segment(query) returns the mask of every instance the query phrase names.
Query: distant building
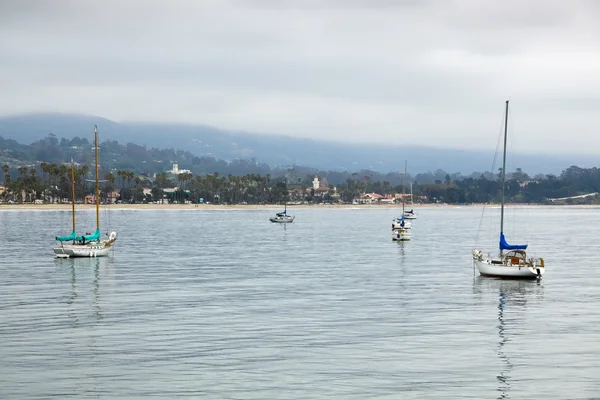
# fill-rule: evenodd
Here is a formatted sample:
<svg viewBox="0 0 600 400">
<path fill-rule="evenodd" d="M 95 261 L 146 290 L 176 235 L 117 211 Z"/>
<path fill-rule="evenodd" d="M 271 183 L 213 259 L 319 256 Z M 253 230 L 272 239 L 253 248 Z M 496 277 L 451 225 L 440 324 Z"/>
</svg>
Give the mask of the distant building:
<svg viewBox="0 0 600 400">
<path fill-rule="evenodd" d="M 382 199 L 385 197 L 381 195 L 376 193 L 364 193 L 360 195 L 360 197 L 355 201 L 359 204 L 372 204 L 377 203 Z"/>
<path fill-rule="evenodd" d="M 174 163 L 171 171 L 169 171 L 171 174 L 176 175 L 188 173 L 191 173 L 191 170 L 183 169 L 179 169 L 178 164 L 179 163 Z"/>
<path fill-rule="evenodd" d="M 106 195 L 106 200 L 107 202 L 112 204 L 116 203 L 116 202 L 120 196 L 120 192 L 118 191 L 111 191 L 113 192 L 108 192 Z"/>
<path fill-rule="evenodd" d="M 313 179 L 313 188 L 315 191 L 319 189 L 320 185 L 319 179 L 317 175 L 315 175 Z"/>
<path fill-rule="evenodd" d="M 395 199 L 393 195 L 389 194 L 386 194 L 379 200 L 381 204 L 393 204 L 395 203 Z"/>
</svg>

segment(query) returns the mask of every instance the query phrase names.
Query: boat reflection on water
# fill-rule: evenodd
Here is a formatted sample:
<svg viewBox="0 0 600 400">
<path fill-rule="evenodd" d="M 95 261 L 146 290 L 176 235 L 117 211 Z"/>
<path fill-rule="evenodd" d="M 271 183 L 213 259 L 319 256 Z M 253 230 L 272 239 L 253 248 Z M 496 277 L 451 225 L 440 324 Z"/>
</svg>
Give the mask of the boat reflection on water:
<svg viewBox="0 0 600 400">
<path fill-rule="evenodd" d="M 405 241 L 396 241 L 399 250 L 399 254 L 402 261 L 404 261 L 404 260 L 406 253 L 405 246 L 407 246 L 410 244 Z"/>
<path fill-rule="evenodd" d="M 76 309 L 75 304 L 78 298 L 83 298 L 90 297 L 94 308 L 94 313 L 97 320 L 102 319 L 100 304 L 100 276 L 114 278 L 114 263 L 112 259 L 108 258 L 54 258 L 56 268 L 65 273 L 69 274 L 70 280 L 71 292 L 66 303 L 69 305 L 69 314 L 72 318 L 74 328 L 79 322 L 75 312 Z M 88 283 L 82 285 L 82 281 L 87 282 L 91 280 L 91 288 Z"/>
<path fill-rule="evenodd" d="M 504 369 L 497 376 L 498 386 L 497 391 L 499 392 L 498 399 L 508 399 L 511 386 L 512 371 L 514 367 L 506 351 L 507 344 L 514 336 L 514 329 L 522 327 L 526 319 L 526 312 L 529 307 L 543 299 L 543 281 L 503 280 L 478 276 L 474 279 L 473 290 L 474 294 L 482 296 L 493 295 L 497 296 L 497 320 L 498 340 L 496 348 L 496 353 L 504 365 Z"/>
</svg>

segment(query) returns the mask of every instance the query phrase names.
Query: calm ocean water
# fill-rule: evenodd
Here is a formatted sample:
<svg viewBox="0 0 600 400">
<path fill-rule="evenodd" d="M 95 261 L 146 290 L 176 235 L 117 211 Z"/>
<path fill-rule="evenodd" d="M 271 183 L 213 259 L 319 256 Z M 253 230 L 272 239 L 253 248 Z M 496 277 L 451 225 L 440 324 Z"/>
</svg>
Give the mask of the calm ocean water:
<svg viewBox="0 0 600 400">
<path fill-rule="evenodd" d="M 297 221 L 287 227 L 267 222 L 275 210 L 217 211 L 167 211 L 112 210 L 109 215 L 111 228 L 120 232 L 116 250 L 111 258 L 64 260 L 52 258 L 53 236 L 70 232 L 70 213 L 59 211 L 0 211 L 0 399 L 36 399 L 59 398 L 98 399 L 196 398 L 209 399 L 422 399 L 426 398 L 519 399 L 600 399 L 600 264 L 599 260 L 600 210 L 548 208 L 508 210 L 508 241 L 528 240 L 532 252 L 546 259 L 547 271 L 541 282 L 502 281 L 475 276 L 470 255 L 478 232 L 481 210 L 476 208 L 418 209 L 419 217 L 413 224 L 413 240 L 405 243 L 391 242 L 392 209 L 292 209 Z M 485 217 L 480 242 L 492 246 L 497 233 L 489 228 Z M 93 230 L 93 213 L 80 212 L 81 223 Z M 519 235 L 511 234 L 512 226 L 525 228 Z"/>
</svg>

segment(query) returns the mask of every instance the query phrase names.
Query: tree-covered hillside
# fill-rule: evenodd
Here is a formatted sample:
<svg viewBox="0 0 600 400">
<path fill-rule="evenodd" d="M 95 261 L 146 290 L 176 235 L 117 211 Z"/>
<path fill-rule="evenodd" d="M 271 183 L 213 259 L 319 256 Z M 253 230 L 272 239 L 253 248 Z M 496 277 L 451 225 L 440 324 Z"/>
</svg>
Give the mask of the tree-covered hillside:
<svg viewBox="0 0 600 400">
<path fill-rule="evenodd" d="M 500 197 L 499 173 L 476 172 L 468 176 L 438 170 L 409 176 L 403 189 L 403 174 L 398 172 L 380 173 L 367 170 L 355 171 L 322 171 L 308 167 L 274 168 L 254 160 L 239 159 L 228 162 L 208 156 L 197 156 L 183 150 L 150 148 L 130 143 L 123 145 L 116 141 L 103 141 L 99 148 L 102 190 L 105 195 L 116 190 L 123 201 L 157 201 L 165 195 L 165 189 L 178 191 L 169 195 L 184 200 L 210 199 L 215 202 L 236 203 L 262 203 L 286 201 L 329 202 L 351 202 L 359 199 L 362 193 L 375 193 L 389 197 L 410 189 L 408 183 L 412 183 L 414 195 L 422 202 L 465 203 L 498 202 Z M 69 198 L 71 177 L 69 165 L 72 161 L 76 167 L 75 175 L 77 197 L 81 199 L 91 188 L 84 183 L 92 177 L 94 153 L 92 143 L 86 138 L 59 139 L 52 134 L 27 146 L 0 136 L 0 163 L 3 167 L 2 180 L 7 187 L 6 194 L 18 201 L 41 199 L 48 201 Z M 507 172 L 506 197 L 508 202 L 531 203 L 596 203 L 600 198 L 593 193 L 600 192 L 600 169 L 571 166 L 558 175 L 537 175 L 532 177 L 519 168 Z M 312 180 L 316 174 L 322 186 L 316 192 L 312 189 Z M 174 174 L 170 172 L 176 162 L 181 171 Z M 581 198 L 563 199 L 588 194 Z"/>
</svg>

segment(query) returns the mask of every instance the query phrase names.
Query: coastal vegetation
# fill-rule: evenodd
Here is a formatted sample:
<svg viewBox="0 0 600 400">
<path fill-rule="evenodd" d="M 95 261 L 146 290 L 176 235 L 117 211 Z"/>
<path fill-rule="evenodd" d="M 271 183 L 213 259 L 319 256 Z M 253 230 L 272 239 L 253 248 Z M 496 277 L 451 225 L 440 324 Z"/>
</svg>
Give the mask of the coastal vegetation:
<svg viewBox="0 0 600 400">
<path fill-rule="evenodd" d="M 207 202 L 225 204 L 266 204 L 288 202 L 326 203 L 357 202 L 367 194 L 375 193 L 382 197 L 369 200 L 397 199 L 402 190 L 402 174 L 396 171 L 385 174 L 367 170 L 356 171 L 321 171 L 302 166 L 272 168 L 253 159 L 225 161 L 206 155 L 200 157 L 182 150 L 148 148 L 130 143 L 123 145 L 115 141 L 105 141 L 100 144 L 100 173 L 101 201 L 106 202 Z M 59 139 L 50 133 L 45 139 L 26 145 L 0 137 L 0 164 L 2 168 L 0 200 L 18 202 L 63 202 L 71 198 L 71 161 L 75 167 L 75 188 L 77 201 L 83 202 L 92 192 L 94 173 L 89 166 L 93 164 L 92 144 L 85 138 Z M 600 169 L 570 166 L 559 175 L 538 175 L 531 177 L 519 168 L 507 172 L 506 196 L 509 203 L 595 204 L 600 202 Z M 416 202 L 460 204 L 498 202 L 500 190 L 499 172 L 475 172 L 469 176 L 437 170 L 409 177 Z M 172 173 L 171 166 L 175 163 L 186 170 L 181 173 Z M 315 175 L 319 181 L 319 187 L 314 186 Z M 409 192 L 408 185 L 403 191 Z"/>
</svg>

